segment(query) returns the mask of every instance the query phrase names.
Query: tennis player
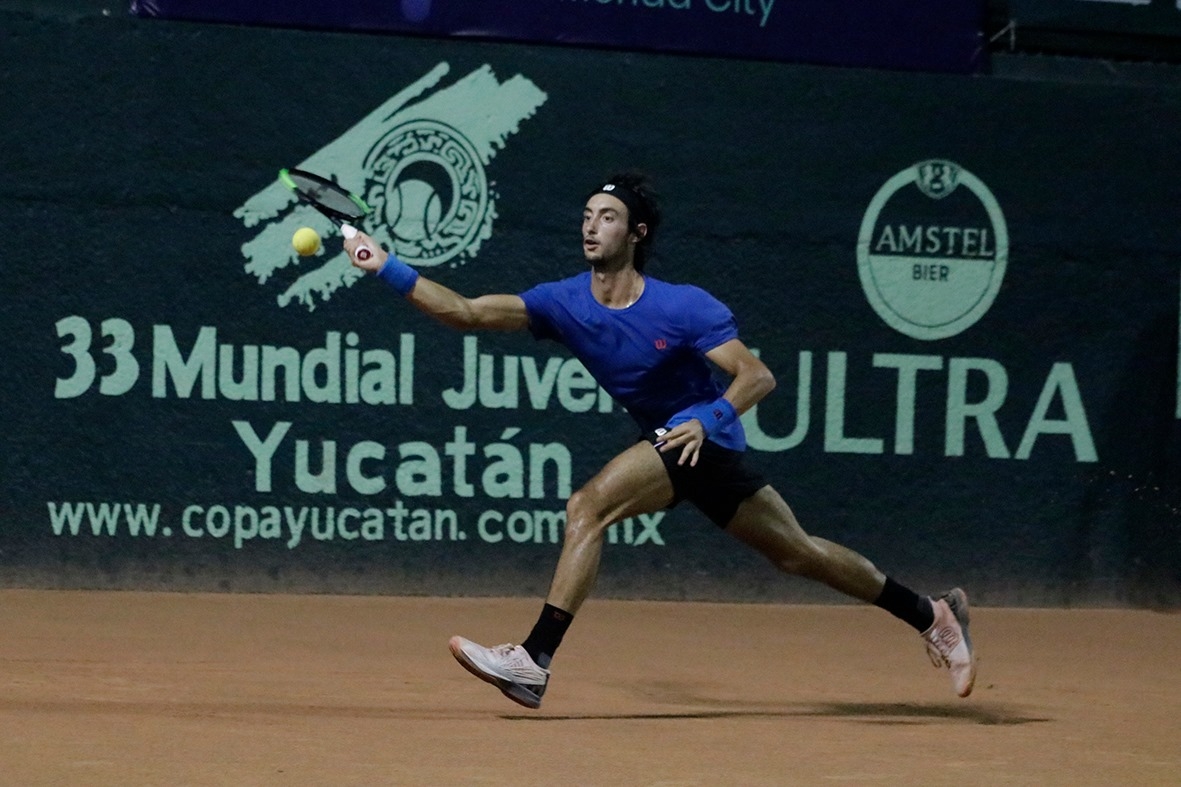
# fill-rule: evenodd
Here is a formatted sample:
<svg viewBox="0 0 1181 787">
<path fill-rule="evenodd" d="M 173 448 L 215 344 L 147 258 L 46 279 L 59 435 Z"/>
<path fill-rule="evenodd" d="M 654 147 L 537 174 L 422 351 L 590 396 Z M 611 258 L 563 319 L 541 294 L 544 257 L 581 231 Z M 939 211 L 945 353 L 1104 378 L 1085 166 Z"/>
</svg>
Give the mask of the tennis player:
<svg viewBox="0 0 1181 787">
<path fill-rule="evenodd" d="M 353 264 L 385 281 L 420 311 L 456 329 L 528 330 L 538 339 L 552 339 L 565 345 L 638 423 L 643 437 L 619 453 L 569 499 L 561 554 L 540 616 L 523 643 L 486 647 L 457 636 L 450 639 L 449 649 L 463 667 L 522 705 L 537 709 L 548 684 L 551 662 L 567 630 L 596 580 L 606 528 L 624 519 L 669 508 L 685 499 L 733 537 L 759 551 L 782 571 L 819 581 L 849 596 L 881 607 L 918 630 L 935 665 L 948 667 L 954 690 L 961 698 L 971 692 L 975 677 L 967 595 L 958 587 L 934 597 L 921 596 L 887 576 L 859 553 L 804 532 L 788 505 L 764 477 L 744 463 L 745 435 L 738 417 L 776 387 L 771 371 L 740 341 L 734 316 L 727 307 L 699 287 L 662 281 L 643 272 L 662 214 L 645 177 L 631 173 L 610 177 L 587 196 L 582 219 L 582 250 L 590 269 L 573 277 L 536 286 L 520 294 L 497 294 L 468 298 L 423 276 L 362 234 L 344 242 Z M 707 360 L 730 376 L 726 384 L 716 379 Z"/>
</svg>

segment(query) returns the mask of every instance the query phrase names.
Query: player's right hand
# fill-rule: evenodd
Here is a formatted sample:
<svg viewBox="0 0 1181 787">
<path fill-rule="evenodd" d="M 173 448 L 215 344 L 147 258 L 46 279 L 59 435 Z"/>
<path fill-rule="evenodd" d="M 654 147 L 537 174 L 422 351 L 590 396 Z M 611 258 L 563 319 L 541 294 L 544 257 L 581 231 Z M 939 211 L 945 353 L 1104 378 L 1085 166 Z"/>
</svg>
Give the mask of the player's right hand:
<svg viewBox="0 0 1181 787">
<path fill-rule="evenodd" d="M 343 243 L 345 251 L 348 255 L 353 266 L 370 273 L 375 273 L 383 267 L 388 257 L 388 252 L 381 247 L 374 239 L 364 232 L 359 232 L 351 238 L 345 239 Z M 358 255 L 358 250 L 363 248 L 372 252 L 367 255 Z"/>
</svg>

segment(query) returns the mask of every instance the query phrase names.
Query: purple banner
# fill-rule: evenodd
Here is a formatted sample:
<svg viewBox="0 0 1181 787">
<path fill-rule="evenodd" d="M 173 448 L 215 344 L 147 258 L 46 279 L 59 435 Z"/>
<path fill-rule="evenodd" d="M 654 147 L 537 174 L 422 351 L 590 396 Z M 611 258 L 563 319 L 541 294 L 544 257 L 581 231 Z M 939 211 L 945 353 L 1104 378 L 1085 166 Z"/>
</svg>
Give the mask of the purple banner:
<svg viewBox="0 0 1181 787">
<path fill-rule="evenodd" d="M 982 71 L 987 60 L 983 40 L 984 0 L 749 0 L 455 0 L 257 0 L 248 4 L 235 0 L 131 0 L 131 13 L 146 17 L 315 28 L 365 30 L 524 41 L 862 67 L 966 73 Z"/>
</svg>

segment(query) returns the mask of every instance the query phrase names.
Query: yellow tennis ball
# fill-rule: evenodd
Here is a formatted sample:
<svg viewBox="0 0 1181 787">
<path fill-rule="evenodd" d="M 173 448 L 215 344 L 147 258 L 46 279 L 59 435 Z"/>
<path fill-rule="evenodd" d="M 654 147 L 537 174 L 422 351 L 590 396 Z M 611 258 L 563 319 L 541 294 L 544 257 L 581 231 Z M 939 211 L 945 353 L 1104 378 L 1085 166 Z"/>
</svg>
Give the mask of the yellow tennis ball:
<svg viewBox="0 0 1181 787">
<path fill-rule="evenodd" d="M 309 256 L 318 252 L 321 246 L 321 239 L 318 233 L 313 229 L 309 227 L 302 227 L 295 232 L 292 239 L 292 245 L 299 255 L 304 256 Z"/>
</svg>

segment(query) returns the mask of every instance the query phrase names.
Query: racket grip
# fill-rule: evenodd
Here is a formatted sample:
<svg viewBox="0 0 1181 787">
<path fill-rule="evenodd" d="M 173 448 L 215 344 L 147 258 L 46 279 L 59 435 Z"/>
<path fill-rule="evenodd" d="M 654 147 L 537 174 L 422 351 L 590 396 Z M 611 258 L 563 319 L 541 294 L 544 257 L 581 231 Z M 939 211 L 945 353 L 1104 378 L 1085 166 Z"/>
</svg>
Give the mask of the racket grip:
<svg viewBox="0 0 1181 787">
<path fill-rule="evenodd" d="M 355 254 L 356 258 L 361 261 L 366 261 L 372 257 L 372 250 L 365 246 L 361 246 L 356 249 Z M 345 223 L 341 225 L 341 232 L 346 239 L 350 239 L 354 237 L 358 234 L 358 230 L 350 224 Z"/>
</svg>

